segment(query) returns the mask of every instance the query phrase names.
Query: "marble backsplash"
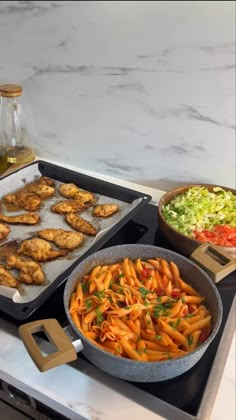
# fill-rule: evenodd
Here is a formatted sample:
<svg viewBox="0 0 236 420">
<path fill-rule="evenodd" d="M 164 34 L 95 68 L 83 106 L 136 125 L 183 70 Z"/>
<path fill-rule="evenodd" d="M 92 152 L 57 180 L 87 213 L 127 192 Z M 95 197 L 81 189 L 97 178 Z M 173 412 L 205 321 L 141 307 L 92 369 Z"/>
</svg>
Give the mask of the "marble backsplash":
<svg viewBox="0 0 236 420">
<path fill-rule="evenodd" d="M 36 135 L 33 141 L 36 152 L 39 156 L 160 189 L 168 189 L 181 184 L 203 182 L 235 187 L 235 2 L 229 1 L 162 1 L 0 1 L 0 83 L 11 82 L 24 84 L 24 97 L 30 106 L 35 123 Z"/>
</svg>

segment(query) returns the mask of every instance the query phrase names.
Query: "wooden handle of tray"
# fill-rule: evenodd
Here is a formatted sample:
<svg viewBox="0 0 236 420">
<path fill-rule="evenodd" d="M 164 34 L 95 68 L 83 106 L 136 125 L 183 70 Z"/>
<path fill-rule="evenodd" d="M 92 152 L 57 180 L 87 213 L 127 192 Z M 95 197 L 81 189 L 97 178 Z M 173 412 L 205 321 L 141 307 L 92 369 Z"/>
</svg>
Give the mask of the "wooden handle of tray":
<svg viewBox="0 0 236 420">
<path fill-rule="evenodd" d="M 28 352 L 35 364 L 41 372 L 43 372 L 60 365 L 66 363 L 76 360 L 77 356 L 75 349 L 72 344 L 69 338 L 64 331 L 56 319 L 45 319 L 43 320 L 39 320 L 24 324 L 19 327 L 19 333 L 22 340 Z M 43 331 L 50 341 L 54 344 L 58 351 L 44 356 L 41 351 L 32 334 L 38 333 Z"/>
<path fill-rule="evenodd" d="M 230 257 L 228 253 L 225 252 L 218 247 L 208 243 L 205 243 L 200 246 L 191 254 L 190 259 L 197 263 L 201 267 L 206 270 L 209 275 L 215 283 L 219 282 L 221 280 L 236 269 L 236 263 L 234 259 Z"/>
</svg>

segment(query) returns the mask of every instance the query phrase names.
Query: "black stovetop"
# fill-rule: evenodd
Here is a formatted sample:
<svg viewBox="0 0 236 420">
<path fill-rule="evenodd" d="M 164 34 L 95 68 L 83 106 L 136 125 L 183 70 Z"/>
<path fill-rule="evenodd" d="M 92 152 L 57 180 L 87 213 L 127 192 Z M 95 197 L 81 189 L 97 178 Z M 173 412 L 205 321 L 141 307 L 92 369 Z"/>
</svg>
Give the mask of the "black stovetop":
<svg viewBox="0 0 236 420">
<path fill-rule="evenodd" d="M 222 299 L 223 307 L 223 320 L 219 332 L 200 361 L 190 370 L 184 374 L 176 378 L 164 382 L 148 383 L 132 383 L 132 385 L 147 392 L 193 416 L 197 415 L 205 388 L 225 325 L 234 297 L 236 289 L 235 272 L 223 279 L 217 286 L 218 290 Z M 173 249 L 164 239 L 158 229 L 157 211 L 157 207 L 150 204 L 148 204 L 131 220 L 117 233 L 109 240 L 103 248 L 121 244 L 130 243 L 150 244 L 166 248 Z M 64 326 L 67 320 L 63 305 L 63 297 L 64 283 L 57 288 L 56 292 L 26 321 L 29 322 L 37 319 L 50 318 L 55 318 Z M 8 315 L 0 313 L 2 317 L 11 321 L 19 325 L 23 322 L 9 319 Z"/>
</svg>

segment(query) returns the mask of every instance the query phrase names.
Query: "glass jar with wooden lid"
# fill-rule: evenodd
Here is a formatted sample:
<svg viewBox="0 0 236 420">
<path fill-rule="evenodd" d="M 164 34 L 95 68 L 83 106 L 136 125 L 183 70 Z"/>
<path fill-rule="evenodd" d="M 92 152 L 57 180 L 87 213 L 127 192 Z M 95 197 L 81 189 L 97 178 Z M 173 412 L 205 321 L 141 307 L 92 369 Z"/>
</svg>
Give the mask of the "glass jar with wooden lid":
<svg viewBox="0 0 236 420">
<path fill-rule="evenodd" d="M 1 104 L 0 122 L 1 130 L 1 136 L 6 145 L 7 155 L 7 162 L 15 164 L 26 164 L 34 160 L 35 154 L 31 145 L 33 132 L 32 127 L 32 121 L 30 115 L 26 113 L 21 100 L 23 89 L 21 85 L 11 84 L 8 84 L 0 86 Z"/>
</svg>

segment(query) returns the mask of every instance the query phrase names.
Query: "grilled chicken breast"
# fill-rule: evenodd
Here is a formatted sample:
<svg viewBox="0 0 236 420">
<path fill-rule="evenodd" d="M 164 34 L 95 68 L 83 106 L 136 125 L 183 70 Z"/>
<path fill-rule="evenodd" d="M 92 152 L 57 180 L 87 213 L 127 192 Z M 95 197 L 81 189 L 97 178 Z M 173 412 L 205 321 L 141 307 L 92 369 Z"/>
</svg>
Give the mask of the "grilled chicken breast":
<svg viewBox="0 0 236 420">
<path fill-rule="evenodd" d="M 74 183 L 63 183 L 65 184 L 61 184 L 59 188 L 59 191 L 61 195 L 67 198 L 74 198 L 76 195 L 80 190 Z"/>
<path fill-rule="evenodd" d="M 47 185 L 53 187 L 55 186 L 55 181 L 52 179 L 48 177 L 42 176 L 41 177 L 32 182 L 31 184 L 38 185 Z"/>
<path fill-rule="evenodd" d="M 55 191 L 55 188 L 51 186 L 43 184 L 38 184 L 32 183 L 28 185 L 27 190 L 28 191 L 37 195 L 42 199 L 46 199 L 54 195 Z"/>
<path fill-rule="evenodd" d="M 93 215 L 97 217 L 106 218 L 111 216 L 116 213 L 119 209 L 119 206 L 116 204 L 104 204 L 102 205 L 96 205 L 93 210 Z"/>
<path fill-rule="evenodd" d="M 76 230 L 90 236 L 96 236 L 96 235 L 98 232 L 96 228 L 91 224 L 87 221 L 85 220 L 81 217 L 73 213 L 65 215 L 65 218 L 68 224 L 69 224 Z"/>
<path fill-rule="evenodd" d="M 50 241 L 52 241 L 60 248 L 65 249 L 72 250 L 80 246 L 83 241 L 83 235 L 81 232 L 77 232 L 60 229 L 45 229 L 37 232 L 38 236 L 43 239 Z"/>
<path fill-rule="evenodd" d="M 39 214 L 35 213 L 24 213 L 19 215 L 13 216 L 9 216 L 2 214 L 0 214 L 0 222 L 5 222 L 11 224 L 27 224 L 31 225 L 36 224 L 40 222 L 40 218 Z M 0 228 L 0 233 L 1 231 L 1 227 Z M 0 234 L 1 236 L 1 232 Z"/>
<path fill-rule="evenodd" d="M 84 210 L 85 206 L 83 202 L 80 200 L 69 200 L 65 201 L 62 201 L 55 204 L 51 206 L 51 210 L 56 213 L 63 214 L 78 212 Z"/>
<path fill-rule="evenodd" d="M 66 184 L 61 184 L 61 186 L 59 188 L 61 195 L 67 198 L 72 198 L 76 200 L 80 200 L 85 203 L 92 202 L 94 201 L 94 197 L 92 193 L 87 191 L 82 190 L 74 184 L 73 183 L 70 183 Z"/>
<path fill-rule="evenodd" d="M 24 241 L 21 243 L 17 251 L 18 254 L 23 254 L 32 258 L 37 261 L 48 261 L 65 255 L 69 252 L 65 250 L 61 250 L 53 249 L 49 243 L 45 240 L 37 238 L 33 238 Z"/>
<path fill-rule="evenodd" d="M 0 241 L 6 239 L 8 235 L 10 232 L 10 227 L 2 223 L 0 223 Z"/>
<path fill-rule="evenodd" d="M 90 192 L 86 191 L 82 191 L 80 190 L 74 197 L 74 199 L 83 201 L 85 203 L 91 203 L 95 200 L 94 195 Z"/>
<path fill-rule="evenodd" d="M 32 193 L 25 191 L 21 191 L 14 194 L 10 194 L 6 196 L 5 195 L 5 200 L 9 203 L 13 204 L 15 206 L 20 208 L 24 208 L 27 211 L 36 211 L 39 207 L 41 203 L 41 200 L 39 196 L 33 193 Z"/>
<path fill-rule="evenodd" d="M 13 287 L 13 288 L 18 286 L 18 283 L 16 278 L 12 275 L 11 274 L 7 269 L 5 269 L 3 265 L 0 265 L 0 285 L 9 287 Z"/>
<path fill-rule="evenodd" d="M 7 257 L 6 266 L 8 269 L 15 268 L 19 270 L 19 280 L 27 284 L 37 284 L 42 285 L 45 281 L 45 276 L 43 271 L 39 263 L 36 262 L 27 258 L 18 255 L 12 254 Z"/>
</svg>

